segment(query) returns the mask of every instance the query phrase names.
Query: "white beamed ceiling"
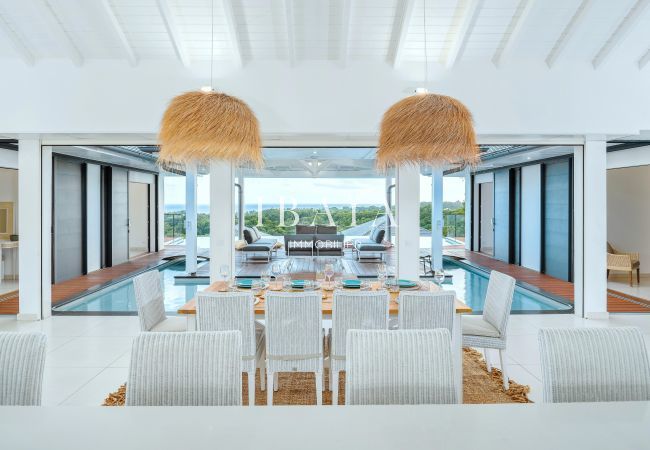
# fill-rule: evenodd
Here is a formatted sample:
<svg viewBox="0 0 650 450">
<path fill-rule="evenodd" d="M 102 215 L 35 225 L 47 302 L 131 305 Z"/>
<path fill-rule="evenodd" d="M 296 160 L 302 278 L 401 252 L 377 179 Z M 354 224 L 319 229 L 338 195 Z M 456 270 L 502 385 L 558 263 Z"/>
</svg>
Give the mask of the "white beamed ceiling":
<svg viewBox="0 0 650 450">
<path fill-rule="evenodd" d="M 531 60 L 546 61 L 555 48 L 559 48 L 551 66 L 567 61 L 582 61 L 595 64 L 596 56 L 606 48 L 602 63 L 644 68 L 650 48 L 650 0 L 426 0 L 427 49 L 431 66 L 450 67 L 464 62 L 489 61 L 502 51 L 500 64 L 516 64 Z M 214 52 L 217 62 L 230 61 L 243 64 L 257 60 L 285 61 L 292 65 L 305 61 L 328 61 L 344 65 L 360 61 L 384 61 L 397 67 L 402 62 L 424 61 L 424 0 L 214 0 Z M 80 66 L 92 59 L 112 59 L 128 61 L 135 65 L 144 60 L 174 60 L 187 65 L 208 60 L 211 49 L 211 0 L 0 0 L 0 58 L 30 64 L 46 59 L 67 59 Z M 397 47 L 397 62 L 391 56 Z M 177 46 L 187 57 L 181 59 Z"/>
</svg>

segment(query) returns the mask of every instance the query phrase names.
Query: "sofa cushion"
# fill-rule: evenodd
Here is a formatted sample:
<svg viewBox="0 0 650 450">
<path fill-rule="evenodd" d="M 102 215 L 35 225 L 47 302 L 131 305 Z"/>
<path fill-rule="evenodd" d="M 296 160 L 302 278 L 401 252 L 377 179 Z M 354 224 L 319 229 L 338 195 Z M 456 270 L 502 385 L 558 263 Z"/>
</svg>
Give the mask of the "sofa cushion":
<svg viewBox="0 0 650 450">
<path fill-rule="evenodd" d="M 358 239 L 354 241 L 355 248 L 359 251 L 386 251 L 386 246 L 377 243 L 370 239 Z"/>
<path fill-rule="evenodd" d="M 306 225 L 296 225 L 296 230 L 295 234 L 297 235 L 304 234 L 316 234 L 316 230 L 317 228 L 316 226 Z"/>
<path fill-rule="evenodd" d="M 245 227 L 243 231 L 243 235 L 246 242 L 249 244 L 253 243 L 255 241 L 255 237 L 254 233 L 251 228 Z"/>
<path fill-rule="evenodd" d="M 317 227 L 316 234 L 337 234 L 337 228 L 336 226 L 322 225 L 318 225 Z"/>
<path fill-rule="evenodd" d="M 380 244 L 383 242 L 385 234 L 385 230 L 380 228 L 375 228 L 372 232 L 370 238 L 374 243 Z"/>
<path fill-rule="evenodd" d="M 253 235 L 254 241 L 261 239 L 261 234 L 257 227 L 255 226 L 251 228 L 253 232 L 254 236 Z"/>
<path fill-rule="evenodd" d="M 267 252 L 272 250 L 274 246 L 274 244 L 254 242 L 245 246 L 245 247 L 241 249 L 241 251 L 246 252 Z"/>
</svg>

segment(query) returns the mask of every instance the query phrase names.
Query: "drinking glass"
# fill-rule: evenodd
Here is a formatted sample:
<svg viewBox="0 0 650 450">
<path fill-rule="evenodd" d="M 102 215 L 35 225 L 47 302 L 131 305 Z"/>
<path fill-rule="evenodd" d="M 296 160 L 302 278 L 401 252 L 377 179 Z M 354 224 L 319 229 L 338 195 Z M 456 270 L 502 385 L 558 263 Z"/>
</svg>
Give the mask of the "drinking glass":
<svg viewBox="0 0 650 450">
<path fill-rule="evenodd" d="M 322 271 L 318 271 L 317 273 L 316 271 L 315 279 L 318 284 L 323 287 L 329 287 L 324 285 L 325 275 Z"/>
<path fill-rule="evenodd" d="M 261 280 L 264 285 L 268 286 L 270 283 L 271 278 L 270 274 L 268 270 L 264 270 L 261 274 Z"/>
<path fill-rule="evenodd" d="M 276 262 L 271 265 L 271 274 L 275 280 L 278 276 L 281 272 L 281 266 L 280 264 Z"/>
<path fill-rule="evenodd" d="M 328 264 L 325 265 L 324 273 L 328 283 L 330 283 L 333 275 L 334 275 L 334 270 L 333 265 L 328 263 Z"/>
<path fill-rule="evenodd" d="M 434 279 L 436 284 L 441 287 L 445 279 L 445 273 L 443 269 L 442 268 L 438 268 L 434 270 Z"/>
</svg>

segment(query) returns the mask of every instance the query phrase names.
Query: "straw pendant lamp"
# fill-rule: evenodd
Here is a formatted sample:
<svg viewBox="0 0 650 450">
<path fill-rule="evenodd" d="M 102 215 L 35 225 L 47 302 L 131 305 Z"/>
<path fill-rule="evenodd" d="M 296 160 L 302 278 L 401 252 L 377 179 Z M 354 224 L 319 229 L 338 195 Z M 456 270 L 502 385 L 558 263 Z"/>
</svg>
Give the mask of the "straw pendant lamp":
<svg viewBox="0 0 650 450">
<path fill-rule="evenodd" d="M 473 164 L 478 161 L 479 151 L 476 140 L 472 116 L 468 109 L 457 99 L 447 96 L 430 93 L 426 88 L 417 88 L 416 93 L 391 106 L 383 116 L 380 129 L 379 146 L 377 152 L 377 167 L 382 170 L 386 170 L 390 167 L 413 164 L 414 165 L 425 164 L 433 166 L 440 166 L 451 163 Z M 428 84 L 428 59 L 426 17 L 426 0 L 424 0 L 424 12 L 423 16 L 424 34 L 425 80 Z"/>
<path fill-rule="evenodd" d="M 248 105 L 237 97 L 213 91 L 214 35 L 214 0 L 211 0 L 212 18 L 211 41 L 210 86 L 202 87 L 200 91 L 187 92 L 173 98 L 163 116 L 158 139 L 160 148 L 159 159 L 161 163 L 203 163 L 213 160 L 229 161 L 261 167 L 263 162 L 259 124 L 255 115 Z"/>
</svg>

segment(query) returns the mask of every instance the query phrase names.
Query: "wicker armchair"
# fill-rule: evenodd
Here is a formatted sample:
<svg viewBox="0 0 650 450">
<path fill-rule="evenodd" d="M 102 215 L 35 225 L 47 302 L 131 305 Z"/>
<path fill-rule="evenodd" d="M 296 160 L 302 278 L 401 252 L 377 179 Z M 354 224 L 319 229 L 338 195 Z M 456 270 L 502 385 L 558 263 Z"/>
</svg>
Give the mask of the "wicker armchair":
<svg viewBox="0 0 650 450">
<path fill-rule="evenodd" d="M 607 278 L 611 270 L 629 272 L 629 278 L 630 286 L 633 286 L 633 273 L 636 269 L 637 277 L 637 283 L 640 284 L 640 266 L 639 253 L 630 253 L 618 251 L 609 242 L 607 245 Z"/>
</svg>

